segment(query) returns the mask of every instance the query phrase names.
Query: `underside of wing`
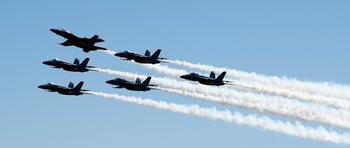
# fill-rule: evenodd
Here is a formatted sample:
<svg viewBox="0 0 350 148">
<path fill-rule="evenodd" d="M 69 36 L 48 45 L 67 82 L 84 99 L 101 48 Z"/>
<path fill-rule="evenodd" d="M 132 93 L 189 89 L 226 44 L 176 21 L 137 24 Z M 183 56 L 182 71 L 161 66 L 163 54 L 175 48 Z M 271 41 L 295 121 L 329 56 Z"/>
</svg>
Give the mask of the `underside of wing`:
<svg viewBox="0 0 350 148">
<path fill-rule="evenodd" d="M 67 41 L 60 43 L 60 45 L 65 46 L 70 46 L 74 44 L 69 40 L 65 40 Z"/>
<path fill-rule="evenodd" d="M 84 53 L 85 52 L 89 52 L 93 50 L 92 48 L 83 48 Z"/>
</svg>

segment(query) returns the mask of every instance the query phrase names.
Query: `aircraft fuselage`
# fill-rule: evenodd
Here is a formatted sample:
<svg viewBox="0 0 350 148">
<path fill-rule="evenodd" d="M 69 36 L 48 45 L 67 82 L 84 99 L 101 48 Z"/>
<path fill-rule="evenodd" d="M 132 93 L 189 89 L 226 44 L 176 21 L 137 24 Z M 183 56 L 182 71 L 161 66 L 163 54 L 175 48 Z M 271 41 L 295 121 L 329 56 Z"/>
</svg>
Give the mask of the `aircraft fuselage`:
<svg viewBox="0 0 350 148">
<path fill-rule="evenodd" d="M 50 91 L 48 92 L 56 92 L 63 95 L 74 95 L 76 96 L 84 94 L 80 91 L 73 91 L 73 89 L 57 85 L 53 84 L 44 84 L 46 85 L 41 85 L 37 87 L 43 89 Z"/>
<path fill-rule="evenodd" d="M 151 64 L 157 64 L 161 62 L 161 61 L 156 58 L 146 56 L 134 53 L 128 52 L 119 52 L 121 53 L 117 53 L 114 55 L 122 58 L 123 58 L 127 60 L 132 60 L 138 63 Z"/>
<path fill-rule="evenodd" d="M 198 74 L 192 73 L 190 74 L 189 74 L 181 76 L 179 77 L 181 78 L 192 81 L 196 81 L 202 84 L 209 85 L 213 85 L 218 86 L 225 85 L 224 81 L 219 81 L 215 79 L 203 76 Z"/>
<path fill-rule="evenodd" d="M 152 89 L 149 87 L 148 86 L 150 85 L 139 84 L 131 82 L 121 79 L 113 79 L 115 80 L 110 80 L 105 82 L 112 85 L 116 85 L 117 87 L 115 88 L 124 88 L 129 90 L 138 91 L 148 91 Z"/>
</svg>

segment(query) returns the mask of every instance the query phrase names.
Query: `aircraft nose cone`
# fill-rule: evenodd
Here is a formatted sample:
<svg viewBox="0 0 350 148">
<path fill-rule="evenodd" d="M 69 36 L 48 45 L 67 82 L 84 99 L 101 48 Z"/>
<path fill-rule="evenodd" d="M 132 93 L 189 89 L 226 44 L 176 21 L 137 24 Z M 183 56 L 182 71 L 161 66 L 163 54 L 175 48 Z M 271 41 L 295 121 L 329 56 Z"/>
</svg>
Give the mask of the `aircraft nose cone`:
<svg viewBox="0 0 350 148">
<path fill-rule="evenodd" d="M 56 33 L 61 32 L 57 29 L 50 29 L 50 31 Z"/>
<path fill-rule="evenodd" d="M 45 61 L 41 63 L 48 65 L 49 65 L 49 62 L 47 61 Z"/>
<path fill-rule="evenodd" d="M 115 56 L 122 57 L 123 55 L 123 53 L 115 53 Z"/>
<path fill-rule="evenodd" d="M 45 89 L 45 86 L 43 85 L 39 85 L 38 88 L 43 89 Z"/>
<path fill-rule="evenodd" d="M 179 77 L 185 79 L 186 79 L 186 75 L 182 75 L 182 76 Z"/>
<path fill-rule="evenodd" d="M 108 84 L 113 84 L 113 80 L 109 80 L 105 82 Z"/>
</svg>

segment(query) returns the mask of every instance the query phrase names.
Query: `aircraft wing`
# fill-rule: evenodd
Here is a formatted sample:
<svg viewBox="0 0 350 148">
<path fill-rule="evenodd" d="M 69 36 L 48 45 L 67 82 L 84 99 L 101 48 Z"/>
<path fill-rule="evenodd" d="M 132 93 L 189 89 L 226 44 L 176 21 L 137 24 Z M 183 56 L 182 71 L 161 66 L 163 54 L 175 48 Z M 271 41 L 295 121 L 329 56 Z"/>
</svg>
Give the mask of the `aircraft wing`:
<svg viewBox="0 0 350 148">
<path fill-rule="evenodd" d="M 103 47 L 95 46 L 90 46 L 92 47 L 87 47 L 83 48 L 83 51 L 86 52 L 98 50 L 109 50 Z"/>
<path fill-rule="evenodd" d="M 87 53 L 94 50 L 98 50 L 97 49 L 90 47 L 87 47 L 83 48 L 83 51 Z"/>
<path fill-rule="evenodd" d="M 59 35 L 61 35 L 61 36 L 67 39 L 74 39 L 78 38 L 78 37 L 70 33 L 66 32 Z"/>
<path fill-rule="evenodd" d="M 109 50 L 107 48 L 96 46 L 94 46 L 94 48 L 102 50 Z"/>
<path fill-rule="evenodd" d="M 69 46 L 74 44 L 69 40 L 66 41 L 61 43 L 58 44 L 65 46 Z"/>
<path fill-rule="evenodd" d="M 63 29 L 50 29 L 51 31 L 58 35 L 63 37 L 67 39 L 77 39 L 78 37 L 71 33 Z"/>
</svg>

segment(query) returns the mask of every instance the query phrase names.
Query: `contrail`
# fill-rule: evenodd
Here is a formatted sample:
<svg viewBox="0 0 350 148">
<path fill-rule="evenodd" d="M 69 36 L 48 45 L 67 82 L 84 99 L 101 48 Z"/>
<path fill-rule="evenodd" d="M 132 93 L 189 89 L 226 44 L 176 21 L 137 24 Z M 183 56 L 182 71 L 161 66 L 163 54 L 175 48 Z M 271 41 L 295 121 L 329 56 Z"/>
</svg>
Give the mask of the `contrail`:
<svg viewBox="0 0 350 148">
<path fill-rule="evenodd" d="M 323 104 L 337 107 L 345 109 L 349 109 L 350 105 L 350 104 L 349 100 L 346 100 L 333 97 L 328 97 L 317 95 L 313 95 L 308 93 L 304 93 L 299 91 L 292 91 L 288 90 L 290 89 L 271 86 L 267 84 L 262 84 L 250 81 L 240 80 L 235 80 L 235 85 L 242 87 L 249 88 L 256 91 L 264 93 L 266 93 L 283 96 L 288 98 L 301 100 L 304 101 L 308 101 L 313 102 L 319 104 Z M 182 75 L 187 73 L 186 71 L 179 69 L 170 68 L 166 66 L 158 65 L 153 65 L 137 64 L 149 69 L 175 77 L 178 77 Z"/>
<path fill-rule="evenodd" d="M 189 96 L 193 98 L 198 98 L 219 103 L 235 105 L 259 111 L 265 111 L 285 116 L 292 117 L 309 121 L 317 121 L 322 123 L 326 123 L 334 125 L 340 127 L 350 128 L 350 116 L 348 112 L 343 110 L 339 110 L 332 108 L 327 107 L 314 104 L 308 104 L 296 101 L 297 100 L 282 99 L 284 98 L 273 96 L 269 96 L 260 95 L 252 93 L 243 93 L 232 89 L 228 89 L 216 87 L 212 87 L 201 85 L 192 84 L 184 81 L 179 81 L 172 79 L 168 78 L 164 78 L 152 77 L 151 83 L 158 85 L 160 85 L 177 90 L 179 90 L 175 92 L 180 95 Z M 109 70 L 109 69 L 94 68 L 94 70 L 112 75 L 130 79 L 136 79 L 137 77 L 144 78 L 147 76 L 132 73 Z"/>
<path fill-rule="evenodd" d="M 321 94 L 327 96 L 350 100 L 350 87 L 346 85 L 335 84 L 331 83 L 323 82 L 314 82 L 302 81 L 288 78 L 284 77 L 270 76 L 261 75 L 254 73 L 245 72 L 227 68 L 210 66 L 211 65 L 195 64 L 184 61 L 176 60 L 165 60 L 166 62 L 174 64 L 193 69 L 195 69 L 206 72 L 214 71 L 218 72 L 227 71 L 227 76 L 232 78 L 241 79 L 258 82 L 264 85 L 272 85 L 281 88 L 281 87 L 292 90 L 295 90 L 308 93 L 317 94 Z"/>
<path fill-rule="evenodd" d="M 241 113 L 237 112 L 232 113 L 228 110 L 218 110 L 214 107 L 210 108 L 203 108 L 197 105 L 184 105 L 166 102 L 162 101 L 158 101 L 147 99 L 143 99 L 135 97 L 124 96 L 115 94 L 110 94 L 99 92 L 86 92 L 89 94 L 97 96 L 134 104 L 152 107 L 158 109 L 160 109 L 183 114 L 201 117 L 204 117 L 215 120 L 219 120 L 240 125 L 244 125 L 254 127 L 260 127 L 267 130 L 284 134 L 298 137 L 335 143 L 340 144 L 350 144 L 350 137 L 345 134 L 341 134 L 334 131 L 328 130 L 321 126 L 314 128 L 303 126 L 300 122 L 293 123 L 289 122 L 275 121 L 266 116 L 257 117 L 256 115 L 252 115 L 244 116 Z"/>
</svg>

